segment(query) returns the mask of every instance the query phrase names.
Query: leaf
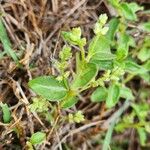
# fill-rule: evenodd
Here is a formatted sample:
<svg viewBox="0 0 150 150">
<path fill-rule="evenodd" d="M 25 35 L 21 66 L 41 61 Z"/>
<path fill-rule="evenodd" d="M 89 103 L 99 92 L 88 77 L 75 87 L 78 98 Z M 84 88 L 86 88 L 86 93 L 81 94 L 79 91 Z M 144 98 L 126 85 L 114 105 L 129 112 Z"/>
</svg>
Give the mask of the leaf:
<svg viewBox="0 0 150 150">
<path fill-rule="evenodd" d="M 120 95 L 120 89 L 118 85 L 116 84 L 111 84 L 109 87 L 108 91 L 108 95 L 106 99 L 106 104 L 107 108 L 111 108 L 111 107 L 115 106 L 119 99 Z"/>
<path fill-rule="evenodd" d="M 34 145 L 36 144 L 40 144 L 42 142 L 46 139 L 46 134 L 42 132 L 37 132 L 33 134 L 32 135 L 30 139 L 30 143 Z"/>
<path fill-rule="evenodd" d="M 150 57 L 150 48 L 146 47 L 143 47 L 139 52 L 137 56 L 140 60 L 144 62 L 145 61 L 149 59 Z"/>
<path fill-rule="evenodd" d="M 40 76 L 42 77 L 38 77 L 32 80 L 28 83 L 32 90 L 43 97 L 51 101 L 57 101 L 65 97 L 67 93 L 67 90 L 63 83 L 58 81 L 59 80 L 57 80 L 52 76 Z"/>
<path fill-rule="evenodd" d="M 127 3 L 123 2 L 122 4 L 121 2 L 121 6 L 120 4 L 122 11 L 122 12 L 125 18 L 132 21 L 136 21 L 137 19 L 137 17 L 136 12 L 143 9 L 144 8 L 139 6 L 135 3 Z"/>
<path fill-rule="evenodd" d="M 111 42 L 114 38 L 116 30 L 117 31 L 119 24 L 119 19 L 118 18 L 114 18 L 110 20 L 109 23 L 109 29 L 106 35 L 106 36 Z"/>
<path fill-rule="evenodd" d="M 137 116 L 138 116 L 139 120 L 144 121 L 145 121 L 146 118 L 149 112 L 149 107 L 150 109 L 149 105 L 146 104 L 148 103 L 144 103 L 136 104 L 134 103 L 131 105 L 134 110 L 135 111 Z"/>
<path fill-rule="evenodd" d="M 140 143 L 143 147 L 144 146 L 146 145 L 147 135 L 145 129 L 141 127 L 142 128 L 139 128 L 137 129 L 140 141 Z"/>
<path fill-rule="evenodd" d="M 94 102 L 100 102 L 105 100 L 107 96 L 107 91 L 104 87 L 100 87 L 98 88 L 92 93 L 91 97 L 91 101 Z"/>
<path fill-rule="evenodd" d="M 125 61 L 125 70 L 130 73 L 133 74 L 142 74 L 147 72 L 147 70 L 143 67 L 132 61 Z"/>
<path fill-rule="evenodd" d="M 85 65 L 83 69 L 82 67 L 82 70 L 77 74 L 76 75 L 71 85 L 72 88 L 75 89 L 81 88 L 85 86 L 96 76 L 97 72 L 97 68 L 95 64 L 89 63 Z"/>
<path fill-rule="evenodd" d="M 99 61 L 103 60 L 102 61 L 108 60 L 112 60 L 116 58 L 116 56 L 114 54 L 101 52 L 99 53 L 98 53 L 93 56 L 91 61 L 94 60 L 101 60 Z"/>
<path fill-rule="evenodd" d="M 139 6 L 137 3 L 133 2 L 129 3 L 128 4 L 130 8 L 131 8 L 133 12 L 137 12 L 138 11 L 143 10 L 143 7 Z"/>
<path fill-rule="evenodd" d="M 2 109 L 3 115 L 3 119 L 4 123 L 9 123 L 11 120 L 11 115 L 8 105 L 5 103 L 4 105 L 1 101 L 0 105 Z"/>
<path fill-rule="evenodd" d="M 142 74 L 140 74 L 140 77 L 145 80 L 147 84 L 150 84 L 150 72 L 149 74 L 150 68 L 150 60 L 146 61 L 147 62 L 143 65 L 141 66 L 143 67 L 148 71 Z"/>
<path fill-rule="evenodd" d="M 149 71 L 150 71 L 150 60 L 146 61 L 146 63 L 142 66 Z"/>
<path fill-rule="evenodd" d="M 121 60 L 123 59 L 126 58 L 128 54 L 129 44 L 130 39 L 129 35 L 128 35 L 125 33 L 121 34 L 120 34 L 118 42 L 117 55 L 117 59 L 120 59 L 118 60 L 122 59 Z"/>
<path fill-rule="evenodd" d="M 96 65 L 99 71 L 100 70 L 109 70 L 113 68 L 113 61 L 111 60 L 95 60 L 91 59 L 90 63 L 92 63 L 96 64 Z"/>
<path fill-rule="evenodd" d="M 143 30 L 143 31 L 150 32 L 150 21 L 148 22 L 146 22 L 139 25 L 139 28 Z"/>
<path fill-rule="evenodd" d="M 6 50 L 7 55 L 11 56 L 13 60 L 17 63 L 18 63 L 18 59 L 16 54 L 15 53 L 11 48 L 11 44 L 9 38 L 8 38 L 6 30 L 4 26 L 1 17 L 0 19 L 0 41 L 2 42 L 5 52 Z"/>
<path fill-rule="evenodd" d="M 137 16 L 136 15 L 132 10 L 128 4 L 129 3 L 122 3 L 121 6 L 122 11 L 125 18 L 129 20 L 136 21 L 137 20 Z"/>
<path fill-rule="evenodd" d="M 94 55 L 101 55 L 98 53 L 111 53 L 110 48 L 110 43 L 108 39 L 105 38 L 107 37 L 100 35 L 98 35 L 94 37 L 91 42 L 88 49 L 89 53 L 88 51 L 88 57 L 89 61 Z"/>
<path fill-rule="evenodd" d="M 147 72 L 143 74 L 138 75 L 148 84 L 150 84 L 150 76 L 149 72 Z"/>
<path fill-rule="evenodd" d="M 128 100 L 133 100 L 134 98 L 134 97 L 130 88 L 124 87 L 120 87 L 120 97 L 124 98 Z"/>
<path fill-rule="evenodd" d="M 78 98 L 74 96 L 67 96 L 63 101 L 62 99 L 61 106 L 63 109 L 67 109 L 72 107 L 78 102 Z"/>
</svg>

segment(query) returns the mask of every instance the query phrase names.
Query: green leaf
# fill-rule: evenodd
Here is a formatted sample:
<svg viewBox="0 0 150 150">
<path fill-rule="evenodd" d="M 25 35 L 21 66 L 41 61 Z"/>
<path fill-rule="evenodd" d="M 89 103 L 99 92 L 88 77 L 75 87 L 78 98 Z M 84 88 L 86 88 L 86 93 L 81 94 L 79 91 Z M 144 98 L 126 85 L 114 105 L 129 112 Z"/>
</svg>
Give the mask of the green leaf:
<svg viewBox="0 0 150 150">
<path fill-rule="evenodd" d="M 147 70 L 143 67 L 132 61 L 125 61 L 125 70 L 130 73 L 133 74 L 142 74 L 147 72 Z"/>
<path fill-rule="evenodd" d="M 140 74 L 140 77 L 145 81 L 146 81 L 147 84 L 150 84 L 150 72 L 149 74 L 150 68 L 150 60 L 146 61 L 147 62 L 143 65 L 142 66 L 147 70 L 149 71 L 143 74 Z"/>
<path fill-rule="evenodd" d="M 142 121 L 144 120 L 144 122 L 149 112 L 150 106 L 149 108 L 149 104 L 148 106 L 147 103 L 134 104 L 134 103 L 131 105 L 134 110 L 136 113 L 136 114 L 141 121 Z"/>
<path fill-rule="evenodd" d="M 147 136 L 146 132 L 144 128 L 139 128 L 137 129 L 140 141 L 140 144 L 143 146 L 147 145 L 146 144 Z"/>
<path fill-rule="evenodd" d="M 144 62 L 145 61 L 149 59 L 150 57 L 150 48 L 148 47 L 143 47 L 139 52 L 137 56 L 140 60 Z"/>
<path fill-rule="evenodd" d="M 114 54 L 101 52 L 99 53 L 98 53 L 93 56 L 91 61 L 94 60 L 98 60 L 102 61 L 100 60 L 105 61 L 106 59 L 106 61 L 108 60 L 112 60 L 116 58 L 116 56 Z"/>
<path fill-rule="evenodd" d="M 137 3 L 133 2 L 129 3 L 128 4 L 130 8 L 131 8 L 133 12 L 137 12 L 138 11 L 143 10 L 143 7 L 139 6 Z"/>
<path fill-rule="evenodd" d="M 106 35 L 106 36 L 111 42 L 114 38 L 114 37 L 119 25 L 119 19 L 118 18 L 114 18 L 110 20 L 109 25 L 109 29 Z"/>
<path fill-rule="evenodd" d="M 83 69 L 82 67 L 82 70 L 77 74 L 76 75 L 71 85 L 72 88 L 75 89 L 81 88 L 85 86 L 96 76 L 97 72 L 97 68 L 95 64 L 89 63 L 87 65 L 86 63 Z"/>
<path fill-rule="evenodd" d="M 119 6 L 121 6 L 122 11 L 125 18 L 129 20 L 136 21 L 137 19 L 137 17 L 135 13 L 133 12 L 128 3 L 123 3 Z"/>
<path fill-rule="evenodd" d="M 92 94 L 91 97 L 91 101 L 94 102 L 100 102 L 105 100 L 107 96 L 107 92 L 106 88 L 102 87 L 97 88 Z"/>
<path fill-rule="evenodd" d="M 91 59 L 90 63 L 92 63 L 96 64 L 96 65 L 99 71 L 100 70 L 109 70 L 113 68 L 113 61 L 111 60 L 95 60 Z"/>
<path fill-rule="evenodd" d="M 119 4 L 120 0 L 108 0 L 111 5 L 117 8 L 119 7 Z"/>
<path fill-rule="evenodd" d="M 130 88 L 124 87 L 120 87 L 120 97 L 124 98 L 128 100 L 133 100 L 134 98 L 134 97 Z"/>
<path fill-rule="evenodd" d="M 146 63 L 142 66 L 149 71 L 150 71 L 150 60 L 146 61 Z"/>
<path fill-rule="evenodd" d="M 6 30 L 4 26 L 1 17 L 0 19 L 0 41 L 2 42 L 5 52 L 6 50 L 7 55 L 11 56 L 13 60 L 17 63 L 18 63 L 18 59 L 16 54 L 15 53 L 11 48 L 11 44 L 9 38 L 8 38 Z"/>
<path fill-rule="evenodd" d="M 1 101 L 0 105 L 2 109 L 3 115 L 3 119 L 4 123 L 9 123 L 11 120 L 11 114 L 9 108 L 7 104 L 3 104 Z"/>
<path fill-rule="evenodd" d="M 42 77 L 38 77 L 32 80 L 28 83 L 32 90 L 43 97 L 51 101 L 57 101 L 65 97 L 67 93 L 67 90 L 63 83 L 58 81 L 59 80 L 57 80 L 52 76 L 40 76 Z"/>
<path fill-rule="evenodd" d="M 115 106 L 119 99 L 120 95 L 120 89 L 118 85 L 116 84 L 111 84 L 109 87 L 108 91 L 108 95 L 106 99 L 106 104 L 107 108 L 111 108 L 111 107 Z"/>
<path fill-rule="evenodd" d="M 150 20 L 149 22 L 143 23 L 139 25 L 139 28 L 143 30 L 143 31 L 150 32 Z"/>
<path fill-rule="evenodd" d="M 129 35 L 128 35 L 125 33 L 121 34 L 120 34 L 118 42 L 117 54 L 117 58 L 120 60 L 121 58 L 121 60 L 127 57 L 128 54 L 129 44 L 130 39 Z"/>
<path fill-rule="evenodd" d="M 136 21 L 137 19 L 137 17 L 136 12 L 140 10 L 143 10 L 143 7 L 138 6 L 136 3 L 127 3 L 123 2 L 122 4 L 121 2 L 121 6 L 120 4 L 122 11 L 122 12 L 125 18 L 132 21 Z"/>
<path fill-rule="evenodd" d="M 100 53 L 111 53 L 110 48 L 110 43 L 108 39 L 104 36 L 103 36 L 98 35 L 94 37 L 91 42 L 88 49 L 88 57 L 89 61 L 94 55 L 99 55 L 100 57 Z"/>
<path fill-rule="evenodd" d="M 46 134 L 42 132 L 37 132 L 33 134 L 32 135 L 30 139 L 30 143 L 34 145 L 36 144 L 40 144 L 42 142 L 46 139 Z"/>
<path fill-rule="evenodd" d="M 67 109 L 72 107 L 78 102 L 78 98 L 74 96 L 68 96 L 63 100 L 61 102 L 61 106 L 63 109 Z"/>
<path fill-rule="evenodd" d="M 138 75 L 148 84 L 150 84 L 150 73 L 148 72 L 147 72 L 143 74 Z"/>
</svg>

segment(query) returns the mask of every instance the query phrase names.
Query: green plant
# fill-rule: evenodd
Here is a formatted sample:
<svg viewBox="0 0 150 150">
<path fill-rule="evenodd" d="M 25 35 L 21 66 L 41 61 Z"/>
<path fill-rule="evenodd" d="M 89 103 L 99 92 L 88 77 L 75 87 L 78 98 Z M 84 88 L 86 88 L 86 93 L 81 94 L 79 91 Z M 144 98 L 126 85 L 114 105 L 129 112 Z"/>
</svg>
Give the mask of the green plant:
<svg viewBox="0 0 150 150">
<path fill-rule="evenodd" d="M 37 144 L 41 143 L 42 141 L 46 139 L 46 134 L 42 132 L 37 132 L 33 134 L 32 135 L 30 139 L 30 143 L 34 145 Z"/>
<path fill-rule="evenodd" d="M 126 71 L 134 73 L 138 73 L 139 69 L 145 73 L 147 70 L 141 66 L 132 61 L 128 60 L 127 56 L 128 56 L 127 52 L 129 47 L 129 39 L 130 39 L 129 35 L 123 34 L 123 35 L 119 32 L 121 34 L 119 39 L 119 45 L 116 45 L 116 51 L 112 53 L 111 48 L 112 43 L 110 39 L 114 38 L 116 29 L 112 29 L 115 27 L 110 27 L 110 30 L 106 24 L 107 18 L 106 14 L 102 14 L 95 25 L 94 30 L 95 35 L 91 41 L 88 48 L 87 54 L 86 56 L 84 47 L 86 43 L 86 39 L 81 37 L 81 28 L 74 28 L 69 32 L 62 32 L 62 35 L 65 41 L 66 41 L 71 45 L 75 45 L 80 48 L 80 52 L 76 52 L 76 68 L 73 76 L 68 68 L 68 62 L 72 56 L 71 46 L 65 45 L 59 55 L 59 60 L 54 62 L 55 66 L 59 72 L 59 74 L 57 77 L 53 76 L 44 76 L 38 77 L 34 79 L 29 82 L 29 86 L 38 94 L 50 101 L 55 101 L 59 102 L 61 108 L 69 108 L 76 104 L 79 100 L 78 95 L 83 91 L 89 88 L 94 87 L 100 87 L 104 89 L 107 94 L 105 94 L 106 98 L 105 99 L 103 95 L 103 100 L 106 100 L 106 105 L 108 108 L 112 107 L 116 105 L 120 97 L 133 99 L 133 96 L 131 90 L 124 86 L 121 79 Z M 96 79 L 98 72 L 102 70 L 105 70 L 102 76 Z M 97 96 L 97 89 L 92 95 L 93 102 L 95 100 L 95 93 Z M 122 88 L 126 90 L 127 94 L 121 93 Z M 105 83 L 109 83 L 109 88 L 105 88 Z M 114 21 L 118 24 L 119 20 L 115 19 Z M 73 79 L 70 81 L 69 79 L 71 75 Z M 110 23 L 112 23 L 112 19 Z"/>
<path fill-rule="evenodd" d="M 29 141 L 26 142 L 26 148 L 29 150 L 34 150 L 33 146 L 39 144 L 41 144 L 45 139 L 46 141 L 46 134 L 43 132 L 35 132 L 37 133 L 33 133 L 30 138 Z"/>
<path fill-rule="evenodd" d="M 1 101 L 0 106 L 2 108 L 3 116 L 3 122 L 5 123 L 9 123 L 11 120 L 11 113 L 9 108 L 7 104 L 3 104 Z"/>
<path fill-rule="evenodd" d="M 0 15 L 0 40 L 2 43 L 4 48 L 4 52 L 0 53 L 0 58 L 4 56 L 3 55 L 7 54 L 7 55 L 12 57 L 12 58 L 16 63 L 17 65 L 19 61 L 18 62 L 18 58 L 15 52 L 12 50 L 10 41 L 7 35 L 7 33 L 4 25 L 2 19 Z"/>
<path fill-rule="evenodd" d="M 79 123 L 83 121 L 84 121 L 84 116 L 81 111 L 77 111 L 75 114 L 71 114 L 71 112 L 68 116 L 68 119 L 70 123 L 75 123 L 73 122 Z"/>
<path fill-rule="evenodd" d="M 106 107 L 110 108 L 116 105 L 120 97 L 127 99 L 133 99 L 134 97 L 131 90 L 124 85 L 124 80 L 127 82 L 130 78 L 136 75 L 145 75 L 149 71 L 144 66 L 137 64 L 134 60 L 130 58 L 129 47 L 134 47 L 135 45 L 133 39 L 130 35 L 125 32 L 125 28 L 126 22 L 122 23 L 121 21 L 123 17 L 120 19 L 114 18 L 110 21 L 108 26 L 106 26 L 107 17 L 106 14 L 102 14 L 95 25 L 94 30 L 95 35 L 91 41 L 88 48 L 86 56 L 84 47 L 86 44 L 86 39 L 81 37 L 81 28 L 74 28 L 69 32 L 62 32 L 62 35 L 65 41 L 66 41 L 71 45 L 75 45 L 80 48 L 80 52 L 76 52 L 76 67 L 75 71 L 72 76 L 72 81 L 68 80 L 70 78 L 71 74 L 70 70 L 68 70 L 68 62 L 72 56 L 71 46 L 65 45 L 59 55 L 59 60 L 54 62 L 55 66 L 59 72 L 59 74 L 57 77 L 53 76 L 44 76 L 38 77 L 34 79 L 29 82 L 29 86 L 38 94 L 50 101 L 59 101 L 61 108 L 69 108 L 76 104 L 79 100 L 78 95 L 83 91 L 89 88 L 94 87 L 101 87 L 96 90 L 92 95 L 92 101 L 96 102 L 106 100 Z M 96 79 L 98 72 L 104 70 L 104 74 Z M 117 40 L 113 39 L 117 30 L 118 32 L 118 36 Z M 124 79 L 125 72 L 127 72 L 129 77 Z M 96 92 L 99 90 L 105 89 L 105 94 L 102 92 Z M 105 88 L 105 83 L 109 83 L 109 88 Z M 111 51 L 112 47 L 113 48 L 117 49 L 113 52 Z M 131 18 L 134 20 L 136 17 Z M 100 98 L 94 98 L 98 96 Z M 145 47 L 147 46 L 145 43 Z"/>
<path fill-rule="evenodd" d="M 29 82 L 29 86 L 32 90 L 45 99 L 50 102 L 57 102 L 59 108 L 63 109 L 67 109 L 73 107 L 80 99 L 80 95 L 84 91 L 88 89 L 95 89 L 91 96 L 91 102 L 100 102 L 104 101 L 107 109 L 114 107 L 121 99 L 128 100 L 132 100 L 132 105 L 133 111 L 128 117 L 134 118 L 137 115 L 141 119 L 138 113 L 142 108 L 139 106 L 142 104 L 134 104 L 134 100 L 137 98 L 133 94 L 131 89 L 125 85 L 135 76 L 141 77 L 150 85 L 150 78 L 149 74 L 150 68 L 150 62 L 149 60 L 150 56 L 146 54 L 149 53 L 149 38 L 147 35 L 142 43 L 139 50 L 136 46 L 136 42 L 132 36 L 131 37 L 132 30 L 128 29 L 128 23 L 131 22 L 137 21 L 138 19 L 136 12 L 143 9 L 135 3 L 131 3 L 121 2 L 118 0 L 111 0 L 110 3 L 116 10 L 118 14 L 118 17 L 114 17 L 107 23 L 108 18 L 106 14 L 102 14 L 98 19 L 94 27 L 94 36 L 91 41 L 86 42 L 86 38 L 82 37 L 80 27 L 74 28 L 68 32 L 62 32 L 62 36 L 66 43 L 62 49 L 59 54 L 59 58 L 54 61 L 54 65 L 58 72 L 58 75 L 54 76 L 55 75 L 37 77 Z M 79 122 L 84 120 L 84 116 L 78 113 L 74 115 L 72 114 L 68 114 L 69 122 Z M 145 132 L 143 128 L 143 119 L 141 124 L 140 120 L 138 131 L 140 137 L 144 136 L 144 141 L 140 141 L 143 146 L 145 142 Z M 136 27 L 140 30 L 147 33 L 149 30 L 149 23 L 144 23 Z M 75 61 L 76 65 L 73 71 L 69 70 L 69 62 L 73 56 L 75 52 Z M 117 128 L 125 128 L 130 124 L 132 128 L 132 126 L 136 126 L 135 122 L 129 123 L 128 121 L 123 125 L 118 124 Z M 72 51 L 72 46 L 78 47 L 80 51 Z M 86 50 L 85 47 L 89 47 Z M 76 115 L 80 115 L 77 117 Z M 145 127 L 145 120 L 144 125 Z M 147 107 L 146 110 L 147 113 Z"/>
</svg>

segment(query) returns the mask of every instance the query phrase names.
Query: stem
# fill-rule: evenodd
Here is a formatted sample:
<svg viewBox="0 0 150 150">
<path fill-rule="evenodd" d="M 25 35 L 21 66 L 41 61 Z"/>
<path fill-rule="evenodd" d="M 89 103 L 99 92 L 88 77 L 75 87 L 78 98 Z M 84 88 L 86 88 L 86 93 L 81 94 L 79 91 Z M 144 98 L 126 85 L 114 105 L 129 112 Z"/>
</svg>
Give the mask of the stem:
<svg viewBox="0 0 150 150">
<path fill-rule="evenodd" d="M 85 62 L 85 51 L 83 46 L 80 46 L 81 54 L 82 61 Z"/>
<path fill-rule="evenodd" d="M 125 80 L 123 82 L 124 84 L 130 81 L 135 75 L 133 74 L 129 74 Z"/>
</svg>

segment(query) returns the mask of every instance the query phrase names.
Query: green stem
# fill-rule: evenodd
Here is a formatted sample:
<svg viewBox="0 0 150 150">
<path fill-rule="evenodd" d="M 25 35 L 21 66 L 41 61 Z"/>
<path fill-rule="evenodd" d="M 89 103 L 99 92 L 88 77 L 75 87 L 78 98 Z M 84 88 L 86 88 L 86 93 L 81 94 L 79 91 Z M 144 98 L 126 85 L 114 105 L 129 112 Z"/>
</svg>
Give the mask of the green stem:
<svg viewBox="0 0 150 150">
<path fill-rule="evenodd" d="M 81 54 L 82 61 L 85 62 L 85 51 L 83 46 L 80 46 Z"/>
<path fill-rule="evenodd" d="M 125 80 L 123 82 L 124 84 L 130 81 L 135 75 L 133 74 L 129 74 Z"/>
</svg>

